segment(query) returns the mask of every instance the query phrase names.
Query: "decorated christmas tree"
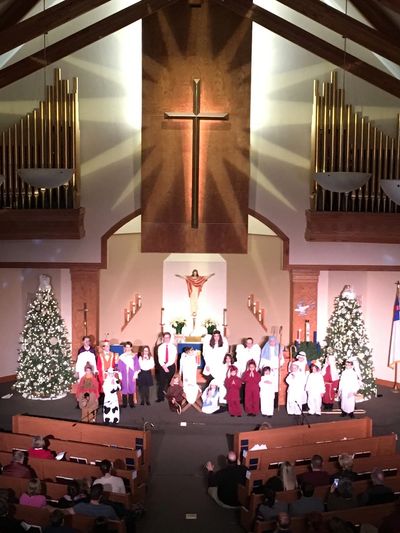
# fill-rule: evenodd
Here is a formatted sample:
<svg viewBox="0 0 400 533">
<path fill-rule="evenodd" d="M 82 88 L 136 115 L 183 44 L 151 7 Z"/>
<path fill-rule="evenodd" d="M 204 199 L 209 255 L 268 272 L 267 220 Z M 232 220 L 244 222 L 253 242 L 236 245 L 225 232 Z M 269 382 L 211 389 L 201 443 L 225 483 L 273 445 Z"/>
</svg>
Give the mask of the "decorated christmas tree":
<svg viewBox="0 0 400 533">
<path fill-rule="evenodd" d="M 368 340 L 361 308 L 350 286 L 346 285 L 340 295 L 335 298 L 334 307 L 327 330 L 323 355 L 326 357 L 328 353 L 333 353 L 336 357 L 336 364 L 340 373 L 344 369 L 346 360 L 351 357 L 355 357 L 354 364 L 355 371 L 359 372 L 359 376 L 362 382 L 360 392 L 365 399 L 375 396 L 377 391 L 373 371 L 373 363 L 371 350 L 368 345 Z"/>
<path fill-rule="evenodd" d="M 13 387 L 25 397 L 33 399 L 54 399 L 64 396 L 70 389 L 75 380 L 73 368 L 71 362 L 71 352 L 64 321 L 61 317 L 57 302 L 51 288 L 49 276 L 41 275 L 40 280 L 40 285 L 33 301 L 29 306 L 26 318 L 26 322 L 20 340 L 20 348 L 16 382 Z"/>
</svg>

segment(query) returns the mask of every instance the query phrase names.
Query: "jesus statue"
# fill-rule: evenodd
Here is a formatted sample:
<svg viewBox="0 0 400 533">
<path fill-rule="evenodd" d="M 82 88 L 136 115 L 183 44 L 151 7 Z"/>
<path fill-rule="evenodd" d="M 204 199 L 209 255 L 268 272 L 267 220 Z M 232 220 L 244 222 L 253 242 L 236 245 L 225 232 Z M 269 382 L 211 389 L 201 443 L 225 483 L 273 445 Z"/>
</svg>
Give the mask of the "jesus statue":
<svg viewBox="0 0 400 533">
<path fill-rule="evenodd" d="M 185 280 L 186 281 L 188 293 L 190 301 L 191 309 L 191 313 L 193 317 L 197 317 L 198 305 L 198 299 L 204 285 L 210 277 L 211 277 L 215 274 L 213 273 L 207 276 L 199 276 L 198 270 L 194 269 L 191 275 L 185 276 L 176 274 L 176 276 Z"/>
</svg>

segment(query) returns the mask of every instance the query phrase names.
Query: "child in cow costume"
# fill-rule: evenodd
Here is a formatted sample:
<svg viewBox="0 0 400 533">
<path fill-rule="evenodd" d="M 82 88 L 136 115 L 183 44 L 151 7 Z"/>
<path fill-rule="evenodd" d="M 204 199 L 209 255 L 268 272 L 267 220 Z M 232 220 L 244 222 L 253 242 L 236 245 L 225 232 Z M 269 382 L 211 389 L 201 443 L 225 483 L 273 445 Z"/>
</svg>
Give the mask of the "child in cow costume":
<svg viewBox="0 0 400 533">
<path fill-rule="evenodd" d="M 112 368 L 108 368 L 105 379 L 103 385 L 104 398 L 103 409 L 103 417 L 104 423 L 108 424 L 112 423 L 115 424 L 119 423 L 120 415 L 118 392 L 121 388 L 120 381 L 118 377 Z"/>
</svg>

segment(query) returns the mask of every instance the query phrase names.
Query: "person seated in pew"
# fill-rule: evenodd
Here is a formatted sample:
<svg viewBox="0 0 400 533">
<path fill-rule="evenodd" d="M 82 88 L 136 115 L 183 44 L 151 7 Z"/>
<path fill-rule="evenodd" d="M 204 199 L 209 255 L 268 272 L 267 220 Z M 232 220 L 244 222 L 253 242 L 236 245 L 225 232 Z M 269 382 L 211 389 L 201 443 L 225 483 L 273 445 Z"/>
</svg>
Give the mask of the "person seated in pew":
<svg viewBox="0 0 400 533">
<path fill-rule="evenodd" d="M 340 468 L 336 473 L 332 475 L 330 479 L 330 483 L 333 483 L 334 479 L 340 478 L 345 478 L 349 479 L 353 482 L 357 480 L 357 474 L 352 470 L 354 457 L 350 454 L 346 453 L 343 453 L 338 456 L 338 461 Z"/>
<path fill-rule="evenodd" d="M 55 456 L 53 452 L 47 449 L 46 442 L 44 438 L 40 436 L 34 436 L 32 440 L 32 447 L 28 451 L 28 457 L 30 458 L 49 459 L 54 460 Z"/>
<path fill-rule="evenodd" d="M 305 524 L 307 533 L 328 533 L 327 527 L 324 520 L 324 513 L 319 513 L 313 512 L 306 515 L 305 520 Z"/>
<path fill-rule="evenodd" d="M 276 493 L 273 489 L 269 488 L 264 488 L 264 501 L 258 507 L 256 515 L 256 520 L 269 520 L 277 517 L 280 512 L 288 512 L 288 506 L 287 502 L 279 501 L 276 497 Z"/>
<path fill-rule="evenodd" d="M 30 466 L 26 464 L 26 456 L 24 452 L 20 450 L 14 450 L 12 456 L 12 461 L 8 464 L 3 467 L 2 474 L 13 477 L 29 479 L 36 478 L 36 474 L 34 470 Z"/>
<path fill-rule="evenodd" d="M 312 456 L 310 466 L 310 470 L 301 474 L 297 476 L 298 483 L 300 484 L 304 482 L 311 483 L 314 487 L 328 485 L 330 484 L 330 476 L 327 471 L 323 470 L 323 459 L 320 455 L 316 454 Z"/>
<path fill-rule="evenodd" d="M 49 525 L 44 528 L 43 533 L 78 533 L 76 529 L 69 526 L 65 524 L 65 514 L 61 510 L 57 509 L 50 514 L 49 521 Z"/>
<path fill-rule="evenodd" d="M 4 498 L 0 498 L 0 531 L 10 533 L 25 533 L 25 529 L 22 527 L 21 522 L 13 517 L 10 512 L 10 506 L 8 501 Z"/>
<path fill-rule="evenodd" d="M 276 526 L 272 533 L 291 533 L 291 530 L 292 531 L 290 527 L 291 523 L 291 519 L 288 513 L 284 512 L 280 512 L 282 513 L 279 513 L 276 519 Z"/>
<path fill-rule="evenodd" d="M 82 514 L 87 516 L 96 517 L 102 516 L 108 518 L 112 520 L 118 520 L 118 516 L 113 507 L 107 504 L 103 503 L 103 491 L 104 493 L 103 485 L 97 484 L 92 486 L 90 493 L 88 502 L 80 502 L 74 506 L 72 510 L 74 514 Z"/>
<path fill-rule="evenodd" d="M 371 480 L 372 484 L 363 493 L 359 494 L 358 499 L 359 505 L 374 505 L 392 502 L 396 499 L 394 492 L 391 488 L 384 485 L 384 474 L 382 470 L 376 467 L 371 473 Z"/>
<path fill-rule="evenodd" d="M 104 490 L 110 492 L 125 494 L 126 490 L 124 482 L 122 478 L 111 474 L 112 466 L 111 462 L 107 459 L 103 459 L 100 464 L 100 469 L 102 476 L 94 481 L 93 485 L 99 484 L 103 485 Z"/>
<path fill-rule="evenodd" d="M 298 516 L 305 515 L 312 512 L 324 512 L 324 503 L 321 498 L 314 496 L 314 487 L 309 483 L 303 483 L 300 488 L 299 499 L 289 504 L 289 512 L 290 516 Z"/>
<path fill-rule="evenodd" d="M 73 480 L 72 482 L 67 485 L 67 493 L 58 500 L 56 506 L 61 509 L 69 509 L 78 503 L 82 501 L 88 501 L 88 493 L 82 490 L 80 485 L 77 480 Z"/>
<path fill-rule="evenodd" d="M 282 481 L 283 485 L 283 491 L 293 490 L 297 488 L 298 486 L 295 472 L 294 465 L 288 461 L 285 461 L 280 464 L 279 469 L 279 475 Z"/>
<path fill-rule="evenodd" d="M 43 489 L 41 480 L 36 478 L 29 480 L 27 490 L 20 495 L 19 502 L 22 506 L 23 505 L 40 508 L 42 507 L 46 507 L 47 503 L 46 497 L 43 493 Z"/>
<path fill-rule="evenodd" d="M 239 462 L 236 453 L 233 451 L 229 451 L 227 457 L 227 466 L 214 473 L 214 465 L 211 461 L 207 461 L 205 467 L 208 473 L 208 494 L 216 503 L 222 507 L 229 508 L 238 508 L 239 506 L 237 484 L 245 484 L 247 468 Z"/>
<path fill-rule="evenodd" d="M 327 511 L 333 511 L 345 509 L 350 509 L 358 506 L 357 499 L 353 494 L 353 488 L 352 481 L 347 478 L 336 478 L 333 483 L 330 489 L 326 502 Z"/>
</svg>

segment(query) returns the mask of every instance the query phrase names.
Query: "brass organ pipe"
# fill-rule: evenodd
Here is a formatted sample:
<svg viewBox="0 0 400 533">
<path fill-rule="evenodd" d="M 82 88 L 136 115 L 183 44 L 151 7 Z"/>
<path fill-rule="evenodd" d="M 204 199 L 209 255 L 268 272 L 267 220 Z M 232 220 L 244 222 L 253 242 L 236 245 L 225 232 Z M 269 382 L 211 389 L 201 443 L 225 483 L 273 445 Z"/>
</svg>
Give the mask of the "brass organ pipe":
<svg viewBox="0 0 400 533">
<path fill-rule="evenodd" d="M 24 147 L 27 146 L 26 140 L 25 136 L 24 119 L 20 119 L 20 133 L 19 156 L 19 165 L 17 161 L 17 168 L 24 168 L 25 166 Z M 19 177 L 20 184 L 21 188 L 21 194 L 22 208 L 26 207 L 25 206 L 25 201 L 27 197 L 27 183 L 22 181 L 23 180 Z"/>
<path fill-rule="evenodd" d="M 363 172 L 364 164 L 364 135 L 365 123 L 365 119 L 361 114 L 360 131 L 360 144 L 359 165 L 360 171 Z M 359 194 L 359 200 L 358 204 L 359 208 L 359 212 L 362 208 L 362 204 L 365 198 L 366 190 L 366 185 L 365 185 L 360 189 Z"/>
<path fill-rule="evenodd" d="M 18 131 L 17 124 L 14 124 L 13 130 L 14 154 L 14 164 L 13 173 L 15 188 L 14 194 L 16 207 L 18 207 L 20 199 L 20 180 L 18 176 L 17 170 L 18 162 Z"/>
<path fill-rule="evenodd" d="M 382 165 L 383 143 L 383 132 L 379 130 L 378 158 L 377 163 L 377 169 L 375 189 L 376 192 L 377 202 L 378 203 L 377 208 L 378 212 L 380 211 L 381 201 L 381 196 L 380 180 L 382 176 Z"/>
<path fill-rule="evenodd" d="M 33 113 L 33 167 L 36 168 L 38 167 L 38 157 L 39 153 L 38 140 L 38 131 L 40 122 L 38 120 L 38 110 L 34 108 Z M 39 207 L 38 206 L 38 199 L 39 191 L 34 186 L 33 191 L 35 208 Z"/>
<path fill-rule="evenodd" d="M 371 167 L 372 171 L 371 186 L 371 197 L 372 209 L 374 212 L 376 205 L 376 185 L 375 181 L 376 169 L 376 163 L 377 141 L 377 130 L 374 125 L 372 128 L 372 156 Z"/>
<path fill-rule="evenodd" d="M 349 171 L 350 155 L 350 144 L 351 132 L 350 128 L 351 118 L 351 107 L 350 105 L 346 105 L 346 135 L 345 156 L 345 171 Z"/>
<path fill-rule="evenodd" d="M 332 86 L 332 100 L 331 123 L 331 142 L 330 151 L 331 155 L 330 160 L 330 171 L 334 171 L 335 167 L 336 159 L 336 124 L 337 102 L 337 93 L 336 89 L 335 78 L 333 77 L 332 83 L 331 88 Z"/>
<path fill-rule="evenodd" d="M 395 150 L 395 145 L 394 138 L 391 138 L 390 141 L 390 153 L 389 164 L 389 168 L 388 170 L 389 174 L 388 178 L 390 179 L 394 179 L 394 170 Z"/>
<path fill-rule="evenodd" d="M 5 132 L 2 132 L 2 173 L 5 177 L 5 181 L 2 185 L 2 197 L 3 207 L 7 206 L 6 205 L 7 197 L 7 185 L 6 164 L 6 139 Z"/>
<path fill-rule="evenodd" d="M 339 143 L 338 166 L 338 170 L 341 171 L 343 170 L 343 158 L 344 126 L 343 122 L 344 120 L 344 90 L 339 88 Z"/>
<path fill-rule="evenodd" d="M 323 148 L 322 167 L 322 171 L 325 172 L 327 171 L 327 124 L 328 108 L 327 85 L 326 83 L 323 83 L 324 108 L 323 123 Z"/>
<path fill-rule="evenodd" d="M 389 143 L 389 139 L 388 135 L 384 135 L 383 152 L 383 175 L 385 179 L 388 179 L 388 159 Z M 383 203 L 383 210 L 385 213 L 388 209 L 390 212 L 390 199 L 385 195 L 383 191 L 380 186 L 380 193 L 381 199 Z"/>
<path fill-rule="evenodd" d="M 31 120 L 31 116 L 29 113 L 26 118 L 26 128 L 27 148 L 27 152 L 26 157 L 27 167 L 31 169 L 31 151 L 32 143 Z M 32 191 L 32 187 L 31 186 L 27 184 L 28 207 L 31 208 Z"/>
<path fill-rule="evenodd" d="M 40 102 L 39 118 L 40 124 L 40 135 L 39 139 L 40 157 L 39 159 L 40 167 L 45 167 L 45 116 L 44 109 L 45 105 L 44 102 Z"/>
<path fill-rule="evenodd" d="M 312 128 L 311 135 L 312 141 L 311 145 L 312 149 L 312 172 L 314 173 L 318 171 L 318 152 L 319 142 L 318 143 L 319 134 L 319 84 L 318 80 L 314 80 L 313 89 L 313 111 Z M 317 201 L 318 187 L 317 182 L 313 178 L 311 188 L 311 195 L 312 203 L 311 208 L 315 210 L 317 209 Z"/>
<path fill-rule="evenodd" d="M 400 114 L 398 114 L 397 119 L 397 144 L 396 153 L 395 172 L 395 177 L 396 179 L 400 179 Z"/>
</svg>

